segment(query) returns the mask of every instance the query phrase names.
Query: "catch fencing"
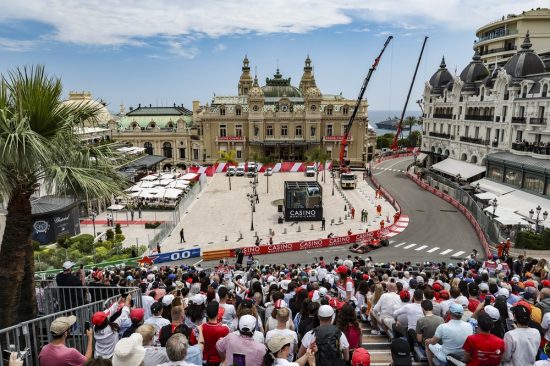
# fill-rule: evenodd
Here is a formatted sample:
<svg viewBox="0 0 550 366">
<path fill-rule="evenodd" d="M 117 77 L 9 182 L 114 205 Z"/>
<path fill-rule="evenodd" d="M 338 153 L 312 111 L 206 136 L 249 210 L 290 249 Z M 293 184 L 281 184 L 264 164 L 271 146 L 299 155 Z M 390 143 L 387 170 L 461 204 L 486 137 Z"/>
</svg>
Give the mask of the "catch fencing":
<svg viewBox="0 0 550 366">
<path fill-rule="evenodd" d="M 9 362 L 9 354 L 12 352 L 19 352 L 23 360 L 25 365 L 38 365 L 38 357 L 42 347 L 49 343 L 52 339 L 50 328 L 52 322 L 58 317 L 75 315 L 76 321 L 71 330 L 71 336 L 67 338 L 66 346 L 75 348 L 83 354 L 85 354 L 88 340 L 85 331 L 85 322 L 89 322 L 92 316 L 95 312 L 104 310 L 115 301 L 117 301 L 121 298 L 118 294 L 108 298 L 96 301 L 70 309 L 61 311 L 28 321 L 0 330 L 0 345 L 2 352 L 2 356 L 0 360 L 0 365 L 4 366 L 8 366 Z M 131 295 L 135 306 L 142 307 L 141 294 L 138 288 L 134 288 L 126 292 Z"/>
</svg>

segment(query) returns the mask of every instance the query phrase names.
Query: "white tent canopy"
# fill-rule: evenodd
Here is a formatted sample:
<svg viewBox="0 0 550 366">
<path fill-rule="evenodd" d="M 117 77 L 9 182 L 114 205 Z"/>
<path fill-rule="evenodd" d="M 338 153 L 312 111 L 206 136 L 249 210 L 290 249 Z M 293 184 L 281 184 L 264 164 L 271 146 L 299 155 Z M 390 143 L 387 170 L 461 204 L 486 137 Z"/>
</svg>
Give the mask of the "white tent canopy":
<svg viewBox="0 0 550 366">
<path fill-rule="evenodd" d="M 492 200 L 498 196 L 490 192 L 484 192 L 482 193 L 478 193 L 474 195 L 481 200 Z"/>
<path fill-rule="evenodd" d="M 179 178 L 181 179 L 186 180 L 192 180 L 196 178 L 199 174 L 195 173 L 188 173 Z"/>
<path fill-rule="evenodd" d="M 125 207 L 124 205 L 114 204 L 116 205 L 112 205 L 108 207 L 107 206 L 107 210 L 114 211 L 119 211 L 124 209 Z"/>
<path fill-rule="evenodd" d="M 179 189 L 171 188 L 167 188 L 169 189 L 165 189 L 163 197 L 169 199 L 176 199 L 181 195 L 183 194 L 183 191 Z"/>
<path fill-rule="evenodd" d="M 515 190 L 515 188 L 510 187 L 490 180 L 485 178 L 472 182 L 470 185 L 474 187 L 478 184 L 482 190 L 492 193 L 498 196 L 511 192 Z"/>
<path fill-rule="evenodd" d="M 485 172 L 486 168 L 478 165 L 457 160 L 449 158 L 444 160 L 431 166 L 433 169 L 453 177 L 456 177 L 459 173 L 462 179 L 468 179 L 475 176 Z"/>
<path fill-rule="evenodd" d="M 166 187 L 169 188 L 174 188 L 183 189 L 189 186 L 189 182 L 185 180 L 175 180 L 167 185 Z"/>
<path fill-rule="evenodd" d="M 157 175 L 149 175 L 144 177 L 140 180 L 143 181 L 153 181 L 158 179 L 160 177 Z"/>
</svg>

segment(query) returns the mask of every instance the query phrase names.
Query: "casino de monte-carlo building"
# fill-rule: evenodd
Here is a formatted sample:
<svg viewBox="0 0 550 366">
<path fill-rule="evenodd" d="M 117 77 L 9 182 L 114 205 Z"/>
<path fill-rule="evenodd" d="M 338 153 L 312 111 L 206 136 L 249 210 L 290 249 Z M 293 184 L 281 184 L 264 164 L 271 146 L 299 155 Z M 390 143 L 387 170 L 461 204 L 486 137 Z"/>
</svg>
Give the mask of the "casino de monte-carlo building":
<svg viewBox="0 0 550 366">
<path fill-rule="evenodd" d="M 266 78 L 265 85 L 260 86 L 257 77 L 252 78 L 250 71 L 249 60 L 245 56 L 242 66 L 242 73 L 237 85 L 237 94 L 229 96 L 214 96 L 210 105 L 199 105 L 199 101 L 193 103 L 193 120 L 198 129 L 201 142 L 206 155 L 204 161 L 211 163 L 217 160 L 219 151 L 236 150 L 238 161 L 253 160 L 253 156 L 271 156 L 277 161 L 305 161 L 308 150 L 320 148 L 330 154 L 334 161 L 339 158 L 340 142 L 356 101 L 345 98 L 341 95 L 325 94 L 317 87 L 310 58 L 306 58 L 302 76 L 298 87 L 291 85 L 291 78 L 284 78 L 278 69 L 272 78 Z M 369 128 L 367 117 L 367 102 L 363 101 L 354 122 L 347 147 L 346 157 L 352 166 L 362 166 L 373 157 L 376 145 L 375 129 Z"/>
<path fill-rule="evenodd" d="M 550 194 L 550 72 L 539 55 L 533 49 L 528 32 L 518 51 L 501 67 L 489 70 L 482 61 L 477 49 L 471 61 L 458 76 L 453 76 L 447 69 L 443 58 L 439 69 L 424 86 L 424 111 L 422 151 L 428 155 L 428 167 L 449 158 L 447 167 L 475 172 L 475 167 L 453 162 L 457 161 L 486 167 L 486 178 L 490 180 L 545 196 Z"/>
</svg>

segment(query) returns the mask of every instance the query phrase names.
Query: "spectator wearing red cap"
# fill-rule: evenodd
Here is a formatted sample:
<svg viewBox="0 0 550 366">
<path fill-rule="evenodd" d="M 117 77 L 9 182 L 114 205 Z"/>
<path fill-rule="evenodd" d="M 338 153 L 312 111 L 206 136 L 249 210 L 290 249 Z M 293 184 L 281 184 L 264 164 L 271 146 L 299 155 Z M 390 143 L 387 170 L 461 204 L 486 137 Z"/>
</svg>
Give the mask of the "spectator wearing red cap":
<svg viewBox="0 0 550 366">
<path fill-rule="evenodd" d="M 118 313 L 118 303 L 115 303 L 109 310 L 97 312 L 93 314 L 91 321 L 94 327 L 95 348 L 94 357 L 112 358 L 114 352 L 115 346 L 119 339 L 119 330 L 123 321 L 129 319 L 130 311 L 131 295 L 128 295 L 121 310 L 119 315 L 114 319 L 109 318 L 110 315 L 116 316 Z"/>
<path fill-rule="evenodd" d="M 143 308 L 135 308 L 130 311 L 130 319 L 132 323 L 130 327 L 123 332 L 122 338 L 124 338 L 128 337 L 135 332 L 137 328 L 143 324 L 144 320 L 144 316 L 145 312 Z"/>
<path fill-rule="evenodd" d="M 370 366 L 371 362 L 370 356 L 369 352 L 365 349 L 363 348 L 359 348 L 353 353 L 351 363 L 352 366 Z"/>
<path fill-rule="evenodd" d="M 338 288 L 339 298 L 347 302 L 352 301 L 356 303 L 354 284 L 353 280 L 349 276 L 349 268 L 344 265 L 340 265 L 336 271 L 339 275 L 339 279 L 337 287 Z"/>
</svg>

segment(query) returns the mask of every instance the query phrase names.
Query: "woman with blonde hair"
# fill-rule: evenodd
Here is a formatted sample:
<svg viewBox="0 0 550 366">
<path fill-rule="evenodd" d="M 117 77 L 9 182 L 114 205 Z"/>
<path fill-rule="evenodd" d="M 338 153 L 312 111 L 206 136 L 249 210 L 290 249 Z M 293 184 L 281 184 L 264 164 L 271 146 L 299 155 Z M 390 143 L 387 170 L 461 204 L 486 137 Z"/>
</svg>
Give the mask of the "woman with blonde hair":
<svg viewBox="0 0 550 366">
<path fill-rule="evenodd" d="M 533 279 L 539 281 L 539 282 L 543 280 L 547 279 L 549 270 L 548 268 L 546 259 L 542 258 L 538 262 L 533 269 L 532 274 L 533 272 Z"/>
<path fill-rule="evenodd" d="M 371 315 L 371 311 L 378 302 L 380 298 L 384 292 L 384 288 L 382 284 L 378 283 L 374 286 L 374 290 L 372 296 L 367 296 L 367 300 L 368 302 L 367 307 L 367 311 L 368 317 L 370 321 L 373 326 L 373 329 L 377 327 L 377 325 L 376 320 L 373 319 L 373 315 Z"/>
<path fill-rule="evenodd" d="M 290 310 L 284 306 L 283 308 L 275 309 L 274 311 L 276 314 L 277 323 L 275 328 L 267 332 L 265 339 L 266 343 L 268 343 L 274 337 L 280 336 L 292 339 L 287 361 L 292 362 L 295 354 L 297 350 L 298 340 L 296 332 L 288 328 L 288 324 L 290 317 Z"/>
</svg>

